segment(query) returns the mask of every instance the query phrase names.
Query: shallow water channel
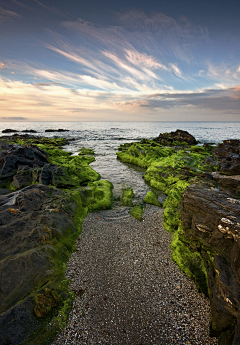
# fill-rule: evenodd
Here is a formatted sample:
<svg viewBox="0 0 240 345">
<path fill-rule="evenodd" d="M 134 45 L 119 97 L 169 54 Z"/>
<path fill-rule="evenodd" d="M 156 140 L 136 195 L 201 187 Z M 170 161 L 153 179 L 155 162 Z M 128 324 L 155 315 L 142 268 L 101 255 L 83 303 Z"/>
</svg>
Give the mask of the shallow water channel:
<svg viewBox="0 0 240 345">
<path fill-rule="evenodd" d="M 95 161 L 89 165 L 101 175 L 101 179 L 105 179 L 111 182 L 114 187 L 113 192 L 114 202 L 113 207 L 116 207 L 119 203 L 116 202 L 121 199 L 122 194 L 122 190 L 126 188 L 132 188 L 135 196 L 133 202 L 134 203 L 141 203 L 148 191 L 152 189 L 145 181 L 143 178 L 143 175 L 146 169 L 136 166 L 131 164 L 123 163 L 118 159 L 116 154 L 118 145 L 112 143 L 108 145 L 104 144 L 96 146 L 96 141 L 83 142 L 80 140 L 76 140 L 69 145 L 65 147 L 66 150 L 71 152 L 74 154 L 78 154 L 78 152 L 81 147 L 85 147 L 93 149 L 95 152 Z M 154 190 L 159 197 L 159 201 L 163 201 L 165 197 L 160 191 Z"/>
</svg>

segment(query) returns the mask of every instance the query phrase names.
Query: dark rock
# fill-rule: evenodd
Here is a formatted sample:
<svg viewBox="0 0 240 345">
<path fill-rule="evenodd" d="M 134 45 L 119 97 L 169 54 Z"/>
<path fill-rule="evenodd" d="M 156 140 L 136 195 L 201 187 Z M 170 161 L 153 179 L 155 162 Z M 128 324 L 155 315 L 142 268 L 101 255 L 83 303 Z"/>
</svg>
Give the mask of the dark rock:
<svg viewBox="0 0 240 345">
<path fill-rule="evenodd" d="M 6 180 L 15 175 L 19 166 L 27 166 L 31 168 L 38 166 L 42 167 L 48 162 L 47 155 L 44 151 L 38 149 L 33 147 L 22 146 L 16 145 L 5 145 L 6 150 L 0 152 L 0 184 L 6 183 Z"/>
<path fill-rule="evenodd" d="M 0 306 L 0 344 L 23 344 L 31 333 L 41 328 L 44 320 L 36 314 L 33 309 L 36 308 L 36 295 L 52 290 L 62 293 L 59 289 L 59 283 L 64 277 L 64 270 L 61 271 L 54 261 L 56 257 L 66 262 L 69 256 L 70 245 L 69 236 L 71 234 L 73 245 L 79 233 L 77 228 L 72 219 L 78 205 L 72 200 L 66 202 L 64 193 L 52 187 L 41 185 L 32 185 L 14 193 L 0 196 L 0 219 L 1 223 L 0 238 L 0 289 L 1 293 Z M 64 243 L 69 243 L 67 247 Z"/>
<path fill-rule="evenodd" d="M 166 133 L 160 133 L 158 137 L 154 139 L 156 141 L 164 145 L 172 144 L 175 142 L 183 143 L 184 142 L 190 144 L 188 145 L 192 145 L 197 144 L 197 140 L 190 134 L 186 131 L 180 130 L 179 129 L 174 132 Z"/>
<path fill-rule="evenodd" d="M 45 132 L 66 132 L 70 130 L 64 129 L 56 129 L 58 130 L 52 129 L 46 129 Z"/>
<path fill-rule="evenodd" d="M 32 311 L 34 307 L 34 301 L 30 298 L 26 298 L 24 301 L 10 309 L 0 315 L 0 341 L 1 345 L 16 344 L 23 344 L 26 338 L 32 333 L 39 327 L 39 321 L 35 314 Z"/>
<path fill-rule="evenodd" d="M 215 166 L 217 165 L 217 161 L 211 156 L 207 156 L 205 160 L 205 164 L 209 165 L 214 167 Z"/>
<path fill-rule="evenodd" d="M 30 133 L 37 133 L 37 131 L 30 129 L 32 130 L 24 130 L 21 132 Z"/>
<path fill-rule="evenodd" d="M 218 159 L 220 167 L 220 171 L 222 174 L 233 175 L 240 175 L 240 140 L 235 139 L 231 139 L 229 140 L 225 140 L 215 148 L 212 151 L 216 159 Z"/>
<path fill-rule="evenodd" d="M 240 175 L 229 176 L 220 174 L 219 172 L 213 172 L 212 175 L 214 179 L 215 180 L 221 185 L 226 188 L 230 189 L 238 193 L 240 192 Z"/>
<path fill-rule="evenodd" d="M 32 183 L 33 179 L 32 172 L 33 169 L 29 168 L 29 166 L 25 165 L 27 166 L 19 166 L 18 169 L 17 173 L 13 178 L 12 186 L 17 188 L 18 189 L 23 188 L 27 186 Z"/>
<path fill-rule="evenodd" d="M 225 157 L 225 159 L 222 159 L 220 163 L 221 168 L 220 171 L 221 173 L 231 175 L 239 175 L 240 173 L 240 155 L 233 153 L 232 154 Z"/>
<path fill-rule="evenodd" d="M 229 195 L 214 188 L 209 188 L 199 185 L 192 185 L 187 188 L 184 193 L 181 202 L 182 227 L 184 236 L 190 246 L 191 250 L 201 253 L 207 271 L 210 302 L 211 307 L 212 321 L 211 327 L 215 335 L 221 335 L 221 344 L 226 345 L 239 344 L 240 287 L 240 202 L 238 199 L 230 198 Z"/>
<path fill-rule="evenodd" d="M 10 129 L 6 129 L 1 131 L 3 132 L 1 133 L 11 133 L 18 132 L 18 130 Z"/>
<path fill-rule="evenodd" d="M 69 180 L 68 179 L 61 168 L 54 164 L 45 164 L 41 171 L 39 179 L 39 182 L 46 185 L 51 184 L 58 187 L 70 187 L 75 185 Z"/>
</svg>

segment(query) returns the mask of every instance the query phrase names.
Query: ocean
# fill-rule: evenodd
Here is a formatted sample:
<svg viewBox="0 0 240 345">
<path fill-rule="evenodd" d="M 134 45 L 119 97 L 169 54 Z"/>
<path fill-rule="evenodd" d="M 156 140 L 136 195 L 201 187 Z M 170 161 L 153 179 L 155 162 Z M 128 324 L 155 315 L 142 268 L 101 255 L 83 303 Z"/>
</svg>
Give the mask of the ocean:
<svg viewBox="0 0 240 345">
<path fill-rule="evenodd" d="M 124 164 L 116 159 L 116 151 L 120 144 L 125 142 L 138 141 L 144 138 L 152 139 L 161 133 L 173 131 L 177 129 L 187 130 L 191 134 L 199 141 L 204 142 L 219 143 L 226 139 L 240 139 L 240 122 L 0 122 L 0 132 L 5 129 L 9 128 L 21 131 L 27 129 L 32 129 L 37 131 L 36 135 L 52 137 L 59 137 L 74 138 L 77 139 L 63 149 L 76 154 L 82 146 L 83 147 L 94 149 L 96 161 L 91 163 L 91 167 L 101 175 L 102 179 L 106 179 L 112 182 L 114 186 L 114 197 L 117 198 L 121 195 L 123 188 L 132 187 L 135 194 L 136 201 L 141 200 L 150 188 L 144 181 L 142 177 L 144 170 L 128 164 Z M 45 133 L 45 129 L 60 129 L 58 128 L 67 129 L 70 131 L 66 132 Z"/>
</svg>

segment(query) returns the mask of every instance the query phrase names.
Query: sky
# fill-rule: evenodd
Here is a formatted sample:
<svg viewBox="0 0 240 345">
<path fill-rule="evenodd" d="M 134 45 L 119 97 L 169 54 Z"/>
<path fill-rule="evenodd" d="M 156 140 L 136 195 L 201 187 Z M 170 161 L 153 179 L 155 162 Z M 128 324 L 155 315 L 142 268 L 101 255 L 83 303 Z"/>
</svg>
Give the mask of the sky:
<svg viewBox="0 0 240 345">
<path fill-rule="evenodd" d="M 235 0 L 157 0 L 123 0 L 119 1 L 109 0 L 1 0 L 0 5 L 0 121 L 240 121 L 240 0 Z"/>
</svg>

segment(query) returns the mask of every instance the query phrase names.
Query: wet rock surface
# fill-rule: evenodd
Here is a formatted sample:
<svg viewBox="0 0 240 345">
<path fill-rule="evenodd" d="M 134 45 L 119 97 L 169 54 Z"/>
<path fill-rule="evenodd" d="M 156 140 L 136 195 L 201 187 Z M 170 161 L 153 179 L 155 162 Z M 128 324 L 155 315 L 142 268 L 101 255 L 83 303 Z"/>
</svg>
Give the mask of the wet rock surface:
<svg viewBox="0 0 240 345">
<path fill-rule="evenodd" d="M 179 344 L 217 344 L 217 339 L 208 337 L 210 316 L 208 301 L 204 295 L 198 293 L 193 282 L 181 272 L 171 259 L 170 243 L 172 235 L 166 232 L 162 224 L 162 216 L 163 210 L 148 204 L 142 222 L 137 221 L 126 213 L 123 206 L 120 210 L 103 211 L 89 215 L 84 219 L 82 233 L 77 242 L 77 253 L 72 254 L 68 266 L 66 276 L 72 280 L 71 289 L 76 293 L 76 297 L 67 327 L 55 341 L 54 345 L 69 344 L 116 344 L 133 345 L 162 344 L 166 345 Z"/>
<path fill-rule="evenodd" d="M 24 343 L 30 334 L 41 326 L 42 320 L 36 315 L 37 307 L 36 296 L 40 294 L 44 295 L 47 289 L 51 291 L 59 291 L 59 284 L 63 277 L 63 272 L 55 263 L 56 254 L 66 261 L 69 256 L 69 249 L 65 245 L 66 239 L 70 234 L 77 237 L 78 230 L 72 219 L 77 203 L 66 201 L 64 193 L 52 187 L 41 185 L 33 185 L 16 192 L 0 196 L 0 245 L 1 249 L 0 260 L 0 285 L 1 289 L 0 312 L 0 345 Z M 46 313 L 51 312 L 51 307 Z M 44 302 L 42 308 L 44 309 Z"/>
<path fill-rule="evenodd" d="M 189 133 L 187 131 L 179 130 L 179 129 L 174 132 L 166 133 L 160 133 L 158 137 L 154 139 L 156 141 L 164 145 L 168 145 L 172 143 L 177 142 L 181 143 L 183 142 L 187 143 L 191 145 L 197 144 L 197 142 L 195 138 Z"/>
<path fill-rule="evenodd" d="M 240 175 L 240 140 L 234 139 L 230 139 L 228 140 L 224 140 L 222 144 L 220 144 L 215 148 L 213 149 L 213 153 L 215 157 L 219 160 L 220 168 L 220 173 L 230 175 Z"/>
<path fill-rule="evenodd" d="M 239 325 L 240 309 L 240 253 L 239 249 L 240 243 L 240 200 L 231 197 L 223 191 L 198 185 L 192 185 L 186 189 L 183 195 L 181 203 L 182 229 L 183 228 L 185 239 L 189 240 L 189 245 L 192 250 L 200 252 L 205 264 L 207 270 L 208 286 L 210 297 L 212 321 L 211 325 L 213 332 L 220 337 L 220 344 L 224 344 L 228 345 L 232 344 L 236 345 L 240 343 Z"/>
<path fill-rule="evenodd" d="M 20 175 L 28 175 L 27 170 L 24 170 L 23 166 L 30 168 L 39 167 L 43 167 L 47 162 L 48 164 L 47 154 L 43 151 L 37 148 L 33 147 L 22 146 L 13 144 L 8 144 L 2 143 L 0 146 L 1 151 L 0 152 L 0 184 L 6 184 L 7 180 L 11 181 L 13 176 L 17 173 Z"/>
</svg>

